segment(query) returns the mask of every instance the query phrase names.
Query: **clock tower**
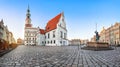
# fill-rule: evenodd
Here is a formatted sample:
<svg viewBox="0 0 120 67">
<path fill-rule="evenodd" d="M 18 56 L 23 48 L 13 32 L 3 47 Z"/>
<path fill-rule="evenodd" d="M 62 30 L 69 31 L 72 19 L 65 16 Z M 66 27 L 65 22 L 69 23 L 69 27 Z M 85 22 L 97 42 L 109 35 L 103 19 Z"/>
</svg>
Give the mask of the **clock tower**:
<svg viewBox="0 0 120 67">
<path fill-rule="evenodd" d="M 26 21 L 25 25 L 25 29 L 27 27 L 32 27 L 31 20 L 30 16 L 31 16 L 29 8 L 29 5 L 28 7 L 26 17 L 25 23 Z"/>
</svg>

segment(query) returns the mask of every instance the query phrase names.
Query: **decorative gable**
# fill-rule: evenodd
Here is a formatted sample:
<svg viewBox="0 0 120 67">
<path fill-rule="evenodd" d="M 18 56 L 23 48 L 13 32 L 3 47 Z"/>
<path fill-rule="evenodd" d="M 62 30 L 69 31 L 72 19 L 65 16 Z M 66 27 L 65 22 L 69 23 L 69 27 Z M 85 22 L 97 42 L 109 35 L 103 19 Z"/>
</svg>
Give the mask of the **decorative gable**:
<svg viewBox="0 0 120 67">
<path fill-rule="evenodd" d="M 52 19 L 47 23 L 45 31 L 48 32 L 57 28 L 57 25 L 60 19 L 62 14 L 61 13 Z"/>
</svg>

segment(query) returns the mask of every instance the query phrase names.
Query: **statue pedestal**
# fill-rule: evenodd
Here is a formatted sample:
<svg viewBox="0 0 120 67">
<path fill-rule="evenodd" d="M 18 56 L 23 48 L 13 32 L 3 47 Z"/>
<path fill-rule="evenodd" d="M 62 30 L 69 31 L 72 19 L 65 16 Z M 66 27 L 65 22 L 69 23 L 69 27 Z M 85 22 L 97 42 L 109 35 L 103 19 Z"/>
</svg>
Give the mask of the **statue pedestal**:
<svg viewBox="0 0 120 67">
<path fill-rule="evenodd" d="M 83 49 L 92 50 L 111 50 L 113 48 L 110 48 L 108 43 L 102 42 L 88 42 L 85 48 L 84 46 Z"/>
<path fill-rule="evenodd" d="M 87 47 L 91 47 L 100 48 L 108 48 L 109 46 L 109 44 L 108 43 L 100 42 L 88 42 L 87 45 Z"/>
</svg>

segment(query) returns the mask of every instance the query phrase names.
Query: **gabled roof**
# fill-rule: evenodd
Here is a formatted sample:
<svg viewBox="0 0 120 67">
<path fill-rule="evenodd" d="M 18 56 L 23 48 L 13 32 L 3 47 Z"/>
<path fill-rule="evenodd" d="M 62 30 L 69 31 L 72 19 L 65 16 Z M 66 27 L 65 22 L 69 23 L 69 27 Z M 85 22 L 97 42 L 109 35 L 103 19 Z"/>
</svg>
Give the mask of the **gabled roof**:
<svg viewBox="0 0 120 67">
<path fill-rule="evenodd" d="M 45 32 L 48 32 L 57 28 L 57 25 L 61 17 L 62 13 L 59 14 L 49 21 L 48 22 L 46 26 Z"/>
<path fill-rule="evenodd" d="M 39 29 L 40 33 L 41 34 L 45 34 L 45 30 L 43 29 Z"/>
</svg>

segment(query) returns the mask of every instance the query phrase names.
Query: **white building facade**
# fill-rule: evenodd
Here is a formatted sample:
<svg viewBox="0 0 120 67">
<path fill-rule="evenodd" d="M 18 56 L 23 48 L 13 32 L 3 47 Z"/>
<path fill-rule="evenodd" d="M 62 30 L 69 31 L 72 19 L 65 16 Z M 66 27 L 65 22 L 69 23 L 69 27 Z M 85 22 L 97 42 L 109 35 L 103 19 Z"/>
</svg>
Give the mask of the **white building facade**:
<svg viewBox="0 0 120 67">
<path fill-rule="evenodd" d="M 41 29 L 39 34 L 37 34 L 37 42 L 38 44 L 37 45 L 54 46 L 61 46 L 68 45 L 67 34 L 66 24 L 64 20 L 64 15 L 65 14 L 61 13 L 60 14 L 51 19 L 47 24 L 45 28 L 45 30 L 41 31 Z"/>
<path fill-rule="evenodd" d="M 31 16 L 29 8 L 28 8 L 26 16 L 26 20 L 24 21 L 26 21 L 25 25 L 24 34 L 24 44 L 27 45 L 35 45 L 50 46 L 59 46 L 68 45 L 67 34 L 66 24 L 64 20 L 64 14 L 62 13 L 59 14 L 50 20 L 48 22 L 45 28 L 46 29 L 42 29 L 38 27 L 39 28 L 36 28 L 32 27 L 31 20 L 30 16 Z"/>
<path fill-rule="evenodd" d="M 32 28 L 31 20 L 30 15 L 31 17 L 30 11 L 28 6 L 27 15 L 26 13 L 26 18 L 25 23 L 26 21 L 24 31 L 24 45 L 36 45 L 36 38 L 37 32 L 37 28 L 33 27 Z"/>
<path fill-rule="evenodd" d="M 37 40 L 36 41 L 37 45 L 45 46 L 45 30 L 44 29 L 40 29 L 38 28 L 37 36 Z"/>
</svg>

